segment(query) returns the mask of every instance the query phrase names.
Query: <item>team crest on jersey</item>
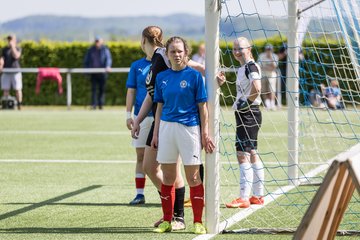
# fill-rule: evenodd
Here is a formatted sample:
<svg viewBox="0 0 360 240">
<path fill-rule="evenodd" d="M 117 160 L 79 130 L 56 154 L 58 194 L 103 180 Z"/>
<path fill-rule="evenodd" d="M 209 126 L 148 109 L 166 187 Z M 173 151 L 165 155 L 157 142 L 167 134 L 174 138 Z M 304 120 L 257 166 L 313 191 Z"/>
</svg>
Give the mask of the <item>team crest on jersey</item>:
<svg viewBox="0 0 360 240">
<path fill-rule="evenodd" d="M 152 71 L 150 71 L 147 76 L 146 80 L 146 84 L 149 85 L 151 81 L 152 77 Z"/>
<path fill-rule="evenodd" d="M 182 80 L 180 83 L 180 87 L 183 88 L 185 88 L 187 85 L 187 81 L 186 80 Z"/>
</svg>

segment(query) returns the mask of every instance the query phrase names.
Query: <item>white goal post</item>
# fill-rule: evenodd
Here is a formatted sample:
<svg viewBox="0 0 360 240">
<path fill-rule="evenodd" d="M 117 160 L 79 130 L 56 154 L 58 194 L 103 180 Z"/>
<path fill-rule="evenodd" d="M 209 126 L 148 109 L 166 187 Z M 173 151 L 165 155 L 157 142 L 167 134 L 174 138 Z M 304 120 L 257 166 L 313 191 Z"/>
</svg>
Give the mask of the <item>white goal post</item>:
<svg viewBox="0 0 360 240">
<path fill-rule="evenodd" d="M 298 0 L 288 0 L 288 50 L 287 73 L 287 79 L 288 87 L 289 91 L 287 92 L 288 114 L 288 173 L 289 181 L 288 179 L 290 185 L 298 185 L 298 150 L 299 143 L 298 139 L 299 129 L 299 46 L 297 34 L 298 22 Z"/>
<path fill-rule="evenodd" d="M 205 185 L 206 195 L 205 208 L 206 226 L 208 233 L 215 234 L 219 232 L 220 208 L 220 180 L 219 173 L 220 175 L 219 166 L 219 122 L 219 87 L 216 81 L 216 74 L 219 68 L 219 32 L 220 10 L 221 5 L 220 0 L 205 0 L 205 23 L 206 55 L 212 57 L 206 57 L 206 82 L 208 93 L 209 123 L 209 133 L 215 143 L 215 151 L 211 154 L 206 154 L 205 173 L 206 171 Z"/>
<path fill-rule="evenodd" d="M 209 122 L 209 134 L 214 139 L 216 147 L 214 154 L 206 154 L 205 171 L 205 221 L 209 235 L 215 235 L 237 223 L 242 229 L 279 229 L 279 225 L 296 229 L 305 210 L 302 206 L 307 206 L 311 202 L 312 194 L 316 193 L 317 187 L 313 185 L 323 181 L 323 173 L 339 153 L 347 152 L 349 148 L 359 143 L 359 113 L 357 109 L 359 102 L 359 77 L 356 72 L 360 65 L 360 56 L 350 41 L 357 42 L 354 33 L 343 31 L 345 20 L 360 21 L 360 10 L 357 18 L 348 14 L 341 21 L 341 14 L 347 14 L 336 8 L 345 8 L 341 4 L 351 4 L 353 0 L 346 1 L 336 0 L 261 0 L 257 1 L 235 0 L 205 0 L 206 83 L 208 94 Z M 244 209 L 234 209 L 233 213 L 227 210 L 220 211 L 220 205 L 239 197 L 237 190 L 243 174 L 237 162 L 235 144 L 236 124 L 231 107 L 234 97 L 238 64 L 232 56 L 232 40 L 242 36 L 247 37 L 254 43 L 253 52 L 256 58 L 266 43 L 273 43 L 276 54 L 283 54 L 279 49 L 287 48 L 287 58 L 282 56 L 282 70 L 287 69 L 280 77 L 284 77 L 281 93 L 286 93 L 287 107 L 282 111 L 263 110 L 264 118 L 259 137 L 260 144 L 259 153 L 266 175 L 264 183 L 265 192 L 264 196 L 265 204 Z M 331 106 L 325 100 L 325 89 L 333 80 L 337 80 L 342 106 L 336 106 L 337 111 L 333 111 Z M 216 80 L 216 74 L 220 69 L 231 73 L 221 91 Z M 352 230 L 356 229 L 351 220 L 340 225 L 340 229 Z M 275 221 L 262 222 L 261 219 L 265 214 Z M 314 96 L 321 98 L 319 105 L 312 101 Z M 252 184 L 258 182 L 251 177 L 245 183 Z M 349 208 L 346 216 L 357 211 Z M 221 108 L 219 103 L 220 97 L 225 106 Z M 360 27 L 348 31 L 360 32 Z M 350 205 L 356 203 L 356 199 L 350 201 Z M 306 166 L 310 163 L 319 167 Z M 350 38 L 344 43 L 344 37 Z M 337 1 L 342 6 L 335 6 Z"/>
<path fill-rule="evenodd" d="M 219 190 L 220 186 L 219 175 L 219 156 L 218 152 L 219 140 L 219 88 L 216 79 L 216 74 L 219 68 L 219 29 L 221 4 L 221 0 L 205 0 L 205 29 L 206 55 L 212 57 L 206 57 L 206 81 L 208 93 L 209 121 L 209 130 L 210 136 L 215 140 L 216 150 L 213 154 L 207 154 L 205 167 L 206 173 L 205 187 L 206 191 L 206 208 L 205 212 L 206 220 L 206 226 L 209 233 L 219 233 L 219 227 L 220 212 L 219 207 L 220 203 Z M 298 0 L 288 0 L 288 23 L 289 27 L 288 46 L 289 46 L 288 53 L 289 59 L 287 69 L 287 74 L 290 80 L 289 82 L 288 105 L 289 103 L 288 114 L 289 121 L 288 128 L 288 166 L 289 184 L 298 184 L 298 151 L 299 103 L 299 79 L 299 66 L 298 62 L 299 54 L 299 47 L 296 29 L 298 21 Z"/>
</svg>

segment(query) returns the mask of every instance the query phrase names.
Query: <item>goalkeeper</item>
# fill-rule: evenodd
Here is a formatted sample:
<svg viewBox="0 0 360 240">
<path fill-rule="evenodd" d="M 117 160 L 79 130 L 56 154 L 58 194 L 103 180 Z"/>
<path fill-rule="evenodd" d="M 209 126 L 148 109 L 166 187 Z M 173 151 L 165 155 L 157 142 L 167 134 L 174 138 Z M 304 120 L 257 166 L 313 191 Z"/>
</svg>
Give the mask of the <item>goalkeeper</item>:
<svg viewBox="0 0 360 240">
<path fill-rule="evenodd" d="M 247 38 L 241 37 L 234 41 L 233 50 L 232 50 L 234 58 L 239 62 L 241 66 L 238 71 L 236 82 L 236 89 L 237 93 L 236 100 L 233 106 L 235 111 L 236 125 L 236 145 L 237 157 L 240 167 L 240 197 L 227 204 L 226 207 L 231 208 L 247 208 L 252 204 L 264 204 L 263 194 L 264 170 L 263 165 L 257 153 L 257 143 L 258 133 L 261 126 L 262 118 L 261 112 L 259 106 L 261 102 L 260 98 L 261 88 L 261 71 L 259 66 L 255 62 L 251 52 L 251 46 Z M 253 193 L 250 198 L 251 189 Z"/>
</svg>

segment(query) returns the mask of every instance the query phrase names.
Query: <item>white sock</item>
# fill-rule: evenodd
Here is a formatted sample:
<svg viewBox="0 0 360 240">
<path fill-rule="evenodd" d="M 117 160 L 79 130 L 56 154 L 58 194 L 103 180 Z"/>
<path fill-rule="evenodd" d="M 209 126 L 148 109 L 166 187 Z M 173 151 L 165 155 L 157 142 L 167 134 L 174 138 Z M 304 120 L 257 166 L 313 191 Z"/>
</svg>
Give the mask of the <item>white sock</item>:
<svg viewBox="0 0 360 240">
<path fill-rule="evenodd" d="M 271 104 L 270 99 L 265 99 L 265 106 L 266 108 L 270 108 L 271 106 Z"/>
<path fill-rule="evenodd" d="M 134 177 L 139 178 L 145 178 L 145 175 L 142 173 L 136 173 L 136 176 Z"/>
<path fill-rule="evenodd" d="M 251 169 L 251 165 L 248 161 L 247 163 L 244 163 L 240 164 L 240 197 L 244 199 L 248 199 L 250 197 L 252 181 L 253 181 L 253 170 Z"/>
<path fill-rule="evenodd" d="M 253 176 L 253 182 L 252 187 L 253 191 L 253 195 L 257 197 L 264 196 L 264 169 L 263 165 L 261 161 L 256 161 L 256 162 L 252 164 Z"/>
<path fill-rule="evenodd" d="M 276 100 L 271 100 L 271 108 L 275 109 L 276 108 L 275 101 Z"/>
<path fill-rule="evenodd" d="M 142 188 L 136 188 L 137 194 L 141 194 L 144 195 L 144 189 Z M 145 175 L 141 173 L 136 173 L 136 176 L 134 177 L 139 178 L 145 178 Z"/>
</svg>

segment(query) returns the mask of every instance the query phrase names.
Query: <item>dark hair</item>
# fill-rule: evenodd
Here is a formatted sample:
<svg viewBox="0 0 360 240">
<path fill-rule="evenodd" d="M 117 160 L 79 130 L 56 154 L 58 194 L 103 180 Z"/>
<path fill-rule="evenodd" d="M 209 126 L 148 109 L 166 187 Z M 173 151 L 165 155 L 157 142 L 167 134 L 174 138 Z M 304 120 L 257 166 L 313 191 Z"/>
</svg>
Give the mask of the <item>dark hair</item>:
<svg viewBox="0 0 360 240">
<path fill-rule="evenodd" d="M 283 43 L 279 50 L 279 53 L 286 53 L 287 49 L 287 44 L 285 43 Z"/>
<path fill-rule="evenodd" d="M 165 45 L 166 49 L 166 54 L 168 51 L 169 45 L 174 42 L 179 41 L 183 43 L 185 52 L 188 57 L 191 53 L 191 49 L 186 40 L 178 36 L 174 36 L 174 37 L 169 38 L 166 43 Z"/>
<path fill-rule="evenodd" d="M 164 46 L 162 42 L 163 40 L 163 35 L 162 30 L 160 27 L 156 26 L 149 26 L 145 28 L 142 33 L 143 38 L 147 39 L 149 43 L 155 46 L 162 47 Z"/>
</svg>

